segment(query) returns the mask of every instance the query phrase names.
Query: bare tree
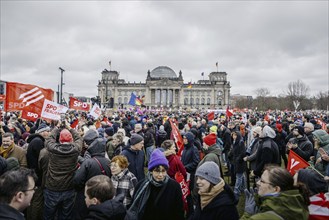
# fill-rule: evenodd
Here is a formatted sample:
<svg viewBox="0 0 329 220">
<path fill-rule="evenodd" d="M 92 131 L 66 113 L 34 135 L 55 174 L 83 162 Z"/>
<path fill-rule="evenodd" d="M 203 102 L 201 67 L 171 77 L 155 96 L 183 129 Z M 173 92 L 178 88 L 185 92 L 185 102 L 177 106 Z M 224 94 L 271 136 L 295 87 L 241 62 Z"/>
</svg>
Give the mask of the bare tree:
<svg viewBox="0 0 329 220">
<path fill-rule="evenodd" d="M 287 96 L 292 97 L 298 100 L 299 99 L 303 99 L 307 98 L 309 91 L 309 87 L 304 83 L 300 80 L 298 80 L 294 82 L 290 82 L 288 85 Z"/>
<path fill-rule="evenodd" d="M 260 110 L 267 110 L 268 108 L 267 101 L 267 97 L 270 93 L 270 90 L 267 88 L 259 88 L 255 90 L 256 96 L 255 103 L 254 101 L 255 107 L 256 107 Z"/>
<path fill-rule="evenodd" d="M 297 81 L 288 83 L 288 87 L 286 93 L 287 93 L 287 97 L 291 104 L 290 103 L 290 108 L 293 109 L 309 109 L 310 107 L 310 103 L 307 99 L 309 91 L 309 86 L 308 86 L 303 82 L 301 80 L 297 80 Z"/>
<path fill-rule="evenodd" d="M 255 93 L 257 97 L 261 97 L 263 98 L 269 95 L 270 95 L 270 90 L 267 88 L 259 88 L 255 90 Z"/>
<path fill-rule="evenodd" d="M 318 109 L 323 110 L 328 110 L 329 106 L 329 91 L 327 92 L 321 92 L 323 91 L 319 92 L 316 98 L 316 105 Z"/>
</svg>

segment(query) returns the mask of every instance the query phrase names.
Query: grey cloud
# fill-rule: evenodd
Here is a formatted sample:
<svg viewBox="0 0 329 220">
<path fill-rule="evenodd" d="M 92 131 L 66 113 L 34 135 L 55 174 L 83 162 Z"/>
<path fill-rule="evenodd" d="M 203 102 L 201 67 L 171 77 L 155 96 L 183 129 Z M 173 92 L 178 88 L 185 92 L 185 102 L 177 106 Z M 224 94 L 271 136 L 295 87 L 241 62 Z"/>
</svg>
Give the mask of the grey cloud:
<svg viewBox="0 0 329 220">
<path fill-rule="evenodd" d="M 59 65 L 65 69 L 65 90 L 80 95 L 94 96 L 97 92 L 96 85 L 101 76 L 100 72 L 105 68 L 109 68 L 108 61 L 112 60 L 112 69 L 120 71 L 120 76 L 127 81 L 145 81 L 147 71 L 162 65 L 170 66 L 177 74 L 181 69 L 185 82 L 201 80 L 201 72 L 205 72 L 205 78 L 211 72 L 216 70 L 215 62 L 219 62 L 219 71 L 226 71 L 232 86 L 231 92 L 252 95 L 255 88 L 268 87 L 272 94 L 280 93 L 291 82 L 300 79 L 309 84 L 313 94 L 328 89 L 328 60 L 328 1 L 293 1 L 289 2 L 279 1 L 248 2 L 208 1 L 149 2 L 87 1 L 50 1 L 21 2 L 1 1 L 1 79 L 20 81 L 22 73 L 28 73 L 30 81 L 56 90 L 59 82 Z"/>
</svg>

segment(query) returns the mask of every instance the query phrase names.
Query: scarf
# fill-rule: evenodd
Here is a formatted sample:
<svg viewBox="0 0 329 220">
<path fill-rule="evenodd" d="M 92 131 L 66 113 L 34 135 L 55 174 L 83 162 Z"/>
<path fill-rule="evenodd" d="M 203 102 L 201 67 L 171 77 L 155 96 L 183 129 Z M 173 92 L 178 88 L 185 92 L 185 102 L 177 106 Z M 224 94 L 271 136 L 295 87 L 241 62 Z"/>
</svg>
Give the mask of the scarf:
<svg viewBox="0 0 329 220">
<path fill-rule="evenodd" d="M 149 197 L 151 193 L 151 185 L 153 185 L 156 187 L 162 187 L 162 189 L 166 188 L 164 187 L 167 183 L 169 179 L 168 174 L 165 178 L 164 181 L 159 182 L 155 181 L 152 175 L 148 172 L 147 176 L 142 185 L 140 190 L 136 192 L 136 196 L 129 210 L 130 211 L 138 213 L 138 219 L 141 219 L 141 216 L 143 216 L 145 206 Z M 157 195 L 156 203 L 160 197 L 161 193 L 162 195 L 163 190 L 160 190 L 160 192 L 158 196 Z"/>
<path fill-rule="evenodd" d="M 224 190 L 225 183 L 223 179 L 221 179 L 221 180 L 217 185 L 213 186 L 210 192 L 205 192 L 199 193 L 200 197 L 200 202 L 201 208 L 203 211 L 203 208 L 207 206 L 213 199 L 215 197 L 221 192 Z"/>
<path fill-rule="evenodd" d="M 14 143 L 12 144 L 7 148 L 4 148 L 2 145 L 0 148 L 0 155 L 6 159 L 8 158 L 9 154 L 13 150 L 14 146 Z"/>
</svg>

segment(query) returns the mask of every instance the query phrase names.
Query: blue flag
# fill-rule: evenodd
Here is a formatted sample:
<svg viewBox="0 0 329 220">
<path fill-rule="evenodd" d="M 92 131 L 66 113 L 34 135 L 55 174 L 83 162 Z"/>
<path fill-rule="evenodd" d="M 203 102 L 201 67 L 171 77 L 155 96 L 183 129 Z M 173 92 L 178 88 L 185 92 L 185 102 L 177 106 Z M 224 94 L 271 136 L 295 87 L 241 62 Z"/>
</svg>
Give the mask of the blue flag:
<svg viewBox="0 0 329 220">
<path fill-rule="evenodd" d="M 136 99 L 137 97 L 132 91 L 131 95 L 130 100 L 128 104 L 135 106 L 136 104 Z"/>
</svg>

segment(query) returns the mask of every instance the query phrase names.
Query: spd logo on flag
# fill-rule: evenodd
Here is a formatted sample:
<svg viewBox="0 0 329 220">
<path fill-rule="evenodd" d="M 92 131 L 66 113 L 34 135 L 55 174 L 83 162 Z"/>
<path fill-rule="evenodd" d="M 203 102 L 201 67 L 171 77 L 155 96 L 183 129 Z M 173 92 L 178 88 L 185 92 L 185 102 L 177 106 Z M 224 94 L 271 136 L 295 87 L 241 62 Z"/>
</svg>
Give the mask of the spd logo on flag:
<svg viewBox="0 0 329 220">
<path fill-rule="evenodd" d="M 99 104 L 94 104 L 94 105 L 91 111 L 90 110 L 90 115 L 94 117 L 96 119 L 98 119 L 99 118 L 101 114 L 101 110 L 99 106 L 97 105 Z"/>
<path fill-rule="evenodd" d="M 52 100 L 54 92 L 50 89 L 46 89 L 35 85 L 18 83 L 12 82 L 6 82 L 6 99 L 5 110 L 9 112 L 12 111 L 19 111 L 24 109 L 31 112 L 36 113 L 40 115 L 43 104 L 44 99 Z"/>
<path fill-rule="evenodd" d="M 66 112 L 68 109 L 67 107 L 59 104 L 55 102 L 53 102 L 49 100 L 45 100 L 43 106 L 41 114 L 41 118 L 42 117 L 53 120 L 60 120 L 61 118 L 61 114 L 66 113 Z"/>
<path fill-rule="evenodd" d="M 73 97 L 70 97 L 69 106 L 70 109 L 80 110 L 85 111 L 89 111 L 90 109 L 90 104 L 86 102 L 82 102 L 79 100 Z"/>
</svg>

